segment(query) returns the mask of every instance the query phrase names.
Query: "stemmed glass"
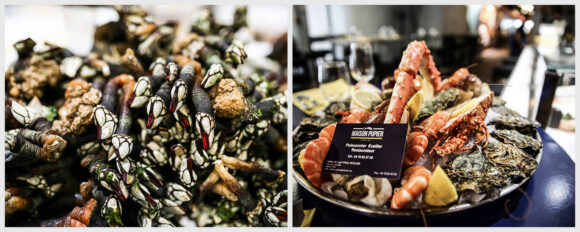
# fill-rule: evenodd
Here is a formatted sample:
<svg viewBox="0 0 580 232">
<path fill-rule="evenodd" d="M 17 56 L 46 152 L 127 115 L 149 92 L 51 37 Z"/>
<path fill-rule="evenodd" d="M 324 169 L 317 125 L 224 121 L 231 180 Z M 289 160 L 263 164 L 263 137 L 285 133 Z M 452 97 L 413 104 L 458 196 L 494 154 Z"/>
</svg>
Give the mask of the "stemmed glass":
<svg viewBox="0 0 580 232">
<path fill-rule="evenodd" d="M 336 81 L 340 79 L 345 79 L 346 83 L 350 83 L 350 77 L 346 65 L 344 61 L 333 61 L 331 62 L 325 62 L 318 65 L 318 78 L 319 86 L 323 94 L 328 101 L 332 102 L 346 99 L 351 96 L 349 91 L 338 91 L 329 83 Z"/>
<path fill-rule="evenodd" d="M 375 70 L 373 59 L 372 51 L 372 47 L 370 43 L 354 42 L 350 44 L 350 48 L 351 52 L 349 58 L 349 66 L 351 74 L 354 80 L 359 81 L 363 81 L 368 82 L 373 79 Z"/>
</svg>

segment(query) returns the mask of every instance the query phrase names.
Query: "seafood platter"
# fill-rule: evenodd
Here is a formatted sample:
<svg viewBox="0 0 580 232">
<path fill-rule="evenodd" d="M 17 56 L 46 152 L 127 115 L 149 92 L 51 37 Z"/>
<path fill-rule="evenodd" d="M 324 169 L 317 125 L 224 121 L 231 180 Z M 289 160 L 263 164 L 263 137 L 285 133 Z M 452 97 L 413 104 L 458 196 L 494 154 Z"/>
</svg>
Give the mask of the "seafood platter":
<svg viewBox="0 0 580 232">
<path fill-rule="evenodd" d="M 176 38 L 178 23 L 155 24 L 143 8 L 136 6 L 114 6 L 119 19 L 97 27 L 94 36 L 94 45 L 90 54 L 82 56 L 54 44 L 37 45 L 30 37 L 13 44 L 19 57 L 6 71 L 6 111 L 5 152 L 6 182 L 5 209 L 7 226 L 53 226 L 57 227 L 116 226 L 168 227 L 177 226 L 286 226 L 287 205 L 286 178 L 287 156 L 286 77 L 281 59 L 262 57 L 248 57 L 242 41 L 236 39 L 236 32 L 247 29 L 247 7 L 241 6 L 235 9 L 232 25 L 222 25 L 215 22 L 213 13 L 208 9 L 198 11 L 186 37 Z M 285 39 L 281 38 L 269 57 L 285 57 Z"/>
<path fill-rule="evenodd" d="M 443 80 L 424 41 L 412 41 L 403 53 L 400 64 L 393 77 L 383 79 L 380 89 L 371 84 L 358 82 L 353 91 L 364 91 L 379 96 L 370 104 L 359 104 L 353 94 L 350 101 L 333 102 L 325 109 L 314 116 L 304 118 L 293 132 L 293 175 L 297 182 L 311 193 L 329 202 L 361 213 L 373 215 L 415 215 L 423 213 L 441 214 L 459 211 L 493 201 L 516 189 L 530 177 L 538 166 L 542 155 L 542 142 L 536 130 L 540 123 L 531 121 L 505 106 L 506 102 L 495 96 L 488 86 L 466 68 L 462 68 Z M 342 123 L 367 124 L 407 124 L 407 135 L 401 167 L 401 178 L 395 179 L 365 175 L 347 175 L 323 172 L 323 165 L 328 154 L 334 136 L 345 136 L 334 133 L 337 125 Z"/>
</svg>

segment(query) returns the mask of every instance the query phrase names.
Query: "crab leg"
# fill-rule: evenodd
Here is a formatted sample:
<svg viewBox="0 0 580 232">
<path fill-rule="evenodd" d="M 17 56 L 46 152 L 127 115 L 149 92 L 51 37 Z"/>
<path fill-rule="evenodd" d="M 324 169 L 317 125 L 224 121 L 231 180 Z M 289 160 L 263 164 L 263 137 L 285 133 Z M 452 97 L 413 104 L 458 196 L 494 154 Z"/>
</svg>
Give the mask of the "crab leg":
<svg viewBox="0 0 580 232">
<path fill-rule="evenodd" d="M 388 108 L 385 123 L 400 123 L 401 117 L 408 100 L 420 87 L 421 83 L 417 77 L 418 72 L 420 71 L 422 75 L 428 77 L 435 90 L 439 89 L 440 81 L 440 74 L 435 65 L 430 51 L 424 41 L 412 41 L 404 52 L 399 66 L 395 73 L 396 82 L 393 91 L 391 98 L 391 102 Z"/>
<path fill-rule="evenodd" d="M 194 105 L 197 112 L 195 115 L 196 132 L 201 135 L 203 149 L 207 150 L 211 147 L 213 140 L 216 124 L 211 103 L 208 95 L 202 88 L 199 82 L 197 80 L 192 90 L 192 101 Z"/>
</svg>

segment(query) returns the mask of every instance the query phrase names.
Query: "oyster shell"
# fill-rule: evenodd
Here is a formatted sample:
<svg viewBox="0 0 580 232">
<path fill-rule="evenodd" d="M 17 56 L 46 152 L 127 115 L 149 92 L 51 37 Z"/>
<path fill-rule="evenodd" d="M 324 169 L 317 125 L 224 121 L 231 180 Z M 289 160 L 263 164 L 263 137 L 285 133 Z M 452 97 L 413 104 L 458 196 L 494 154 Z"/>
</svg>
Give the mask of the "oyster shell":
<svg viewBox="0 0 580 232">
<path fill-rule="evenodd" d="M 497 129 L 501 129 L 516 130 L 523 134 L 530 135 L 534 135 L 536 132 L 536 128 L 540 126 L 539 122 L 529 120 L 525 117 L 517 116 L 502 115 L 495 118 L 491 120 L 490 124 L 495 126 Z"/>
<path fill-rule="evenodd" d="M 367 205 L 374 206 L 379 206 L 383 205 L 391 198 L 392 194 L 392 187 L 388 179 L 384 178 L 373 178 L 367 175 L 359 176 L 352 179 L 346 184 L 346 188 L 349 196 L 349 198 L 359 200 L 363 203 Z"/>
<path fill-rule="evenodd" d="M 484 149 L 484 153 L 487 158 L 493 163 L 499 166 L 504 169 L 503 171 L 509 176 L 519 176 L 523 178 L 531 175 L 534 170 L 538 167 L 537 161 L 532 157 L 516 147 L 516 146 L 510 144 L 506 144 L 498 142 L 492 142 Z"/>
<path fill-rule="evenodd" d="M 435 113 L 439 111 L 453 106 L 459 99 L 462 91 L 458 89 L 454 88 L 450 88 L 443 91 L 438 94 L 431 100 L 426 102 L 422 105 L 417 117 L 417 121 L 422 121 L 430 116 Z M 467 100 L 466 98 L 462 100 Z"/>
<path fill-rule="evenodd" d="M 535 155 L 539 152 L 542 147 L 542 143 L 530 136 L 522 134 L 515 130 L 505 130 L 494 130 L 491 135 L 504 143 L 513 145 L 529 154 Z"/>
<path fill-rule="evenodd" d="M 520 114 L 513 110 L 502 105 L 500 106 L 493 106 L 492 105 L 491 110 L 501 115 L 505 115 L 520 116 Z"/>
<path fill-rule="evenodd" d="M 319 132 L 325 127 L 337 121 L 335 117 L 331 116 L 324 117 L 308 117 L 303 119 L 297 127 L 296 131 L 293 137 L 293 144 L 299 144 L 318 138 Z"/>
<path fill-rule="evenodd" d="M 485 193 L 494 187 L 500 187 L 504 186 L 508 183 L 508 179 L 503 170 L 492 163 L 483 155 L 479 147 L 476 146 L 470 150 L 461 153 L 445 166 L 445 170 L 451 180 L 455 186 L 458 192 L 469 190 L 473 190 L 476 193 Z"/>
</svg>

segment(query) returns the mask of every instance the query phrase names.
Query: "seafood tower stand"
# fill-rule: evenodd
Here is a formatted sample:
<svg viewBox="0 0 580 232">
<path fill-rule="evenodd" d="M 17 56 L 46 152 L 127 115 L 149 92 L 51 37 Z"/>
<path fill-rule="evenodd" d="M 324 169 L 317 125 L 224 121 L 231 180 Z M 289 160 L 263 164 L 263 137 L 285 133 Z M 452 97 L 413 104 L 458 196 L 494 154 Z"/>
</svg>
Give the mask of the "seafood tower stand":
<svg viewBox="0 0 580 232">
<path fill-rule="evenodd" d="M 549 11 L 565 12 L 568 20 L 575 13 L 564 10 L 562 6 L 514 6 L 486 5 L 479 6 L 293 6 L 296 17 L 293 40 L 295 45 L 293 76 L 293 156 L 294 218 L 295 226 L 574 226 L 573 216 L 566 216 L 557 222 L 549 219 L 572 213 L 574 209 L 574 162 L 566 151 L 567 140 L 557 136 L 570 130 L 556 126 L 558 107 L 569 106 L 565 93 L 573 79 L 567 60 L 540 59 L 536 65 L 525 65 L 534 62 L 534 49 L 545 55 L 547 43 L 530 43 L 530 38 L 546 38 L 549 34 L 533 31 L 535 27 L 546 28 L 550 25 L 536 25 L 532 17 L 550 17 Z M 551 201 L 546 184 L 553 183 L 554 176 L 561 176 L 563 196 L 567 203 Z M 499 30 L 505 30 L 506 34 L 495 34 L 494 24 L 489 21 L 496 15 L 501 22 Z M 369 21 L 359 12 L 375 12 L 378 16 Z M 561 105 L 551 105 L 552 99 L 544 100 L 540 95 L 556 99 Z M 339 19 L 322 23 L 326 17 Z M 545 209 L 543 203 L 557 208 Z M 520 83 L 530 83 L 523 90 Z M 556 71 L 549 67 L 563 67 Z"/>
<path fill-rule="evenodd" d="M 80 227 L 97 227 L 258 226 L 287 226 L 287 157 L 286 49 L 287 9 L 281 6 L 97 6 L 27 6 L 7 6 L 7 40 L 14 49 L 6 72 L 5 219 L 7 226 Z M 263 16 L 276 23 L 263 30 L 264 24 L 257 21 Z"/>
</svg>

